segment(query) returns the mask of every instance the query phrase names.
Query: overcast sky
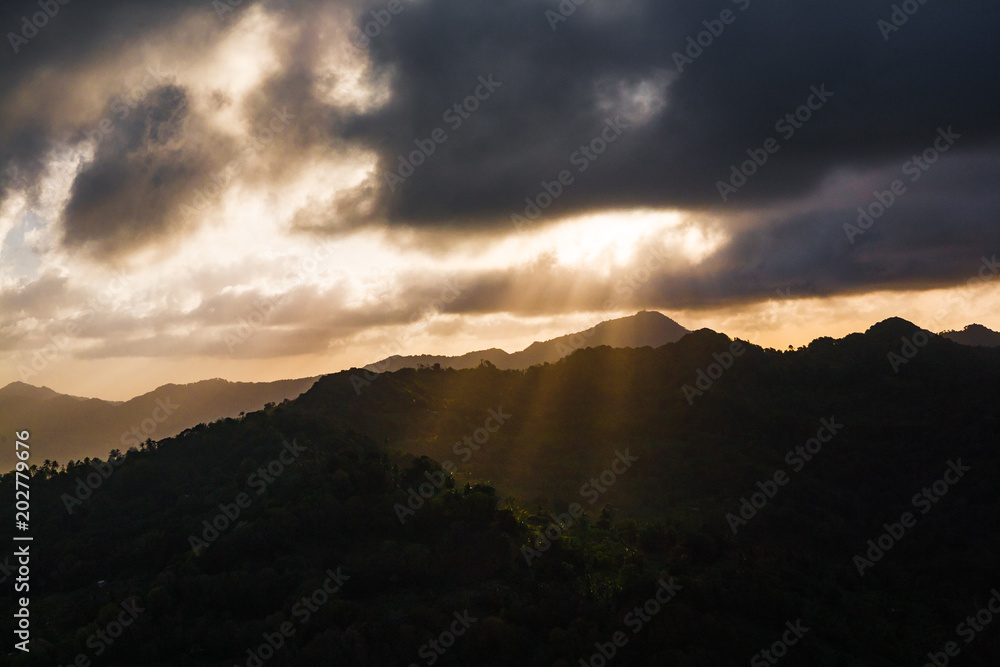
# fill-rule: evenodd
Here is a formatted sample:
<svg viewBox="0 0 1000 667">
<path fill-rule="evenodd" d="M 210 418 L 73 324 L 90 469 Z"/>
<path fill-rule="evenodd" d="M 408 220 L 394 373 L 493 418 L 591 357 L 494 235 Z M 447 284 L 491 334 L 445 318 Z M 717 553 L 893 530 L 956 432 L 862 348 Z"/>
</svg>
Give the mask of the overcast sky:
<svg viewBox="0 0 1000 667">
<path fill-rule="evenodd" d="M 660 310 L 692 329 L 704 326 L 780 348 L 824 335 L 842 336 L 897 314 L 936 332 L 977 322 L 1000 330 L 1000 149 L 999 6 L 992 1 L 864 2 L 589 0 L 582 5 L 534 0 L 378 0 L 374 2 L 68 1 L 4 2 L 0 17 L 0 384 L 19 379 L 74 394 L 122 399 L 162 384 L 214 377 L 251 381 L 311 375 L 369 363 L 393 353 L 458 353 L 495 346 L 511 350 L 644 308 Z"/>
</svg>

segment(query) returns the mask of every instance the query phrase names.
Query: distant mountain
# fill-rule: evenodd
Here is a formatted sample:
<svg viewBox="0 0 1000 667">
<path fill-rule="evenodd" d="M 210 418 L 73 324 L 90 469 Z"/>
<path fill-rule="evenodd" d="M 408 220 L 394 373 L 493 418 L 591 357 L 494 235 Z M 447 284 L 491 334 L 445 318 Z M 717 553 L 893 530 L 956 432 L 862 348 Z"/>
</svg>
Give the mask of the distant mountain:
<svg viewBox="0 0 1000 667">
<path fill-rule="evenodd" d="M 265 383 L 234 383 L 219 379 L 208 380 L 186 385 L 169 384 L 125 402 L 115 402 L 64 395 L 47 388 L 16 382 L 0 389 L 0 470 L 7 471 L 15 466 L 14 449 L 7 446 L 10 436 L 16 431 L 27 430 L 31 431 L 32 461 L 40 466 L 46 458 L 64 463 L 69 460 L 90 457 L 106 458 L 110 450 L 138 446 L 148 438 L 156 440 L 172 436 L 195 425 L 260 409 L 268 402 L 278 402 L 298 396 L 314 384 L 316 377 Z"/>
<path fill-rule="evenodd" d="M 10 665 L 75 663 L 122 608 L 143 611 L 102 660 L 103 665 L 221 665 L 262 663 L 273 654 L 275 665 L 398 665 L 414 654 L 440 664 L 490 667 L 576 665 L 638 665 L 735 666 L 801 628 L 808 636 L 789 650 L 786 665 L 919 665 L 955 643 L 956 624 L 994 603 L 1000 547 L 1000 447 L 1000 348 L 964 346 L 896 318 L 838 340 L 826 336 L 792 352 L 767 349 L 702 328 L 660 348 L 593 347 L 529 369 L 401 369 L 356 386 L 357 368 L 323 377 L 297 399 L 238 419 L 221 420 L 129 452 L 107 481 L 89 488 L 80 481 L 96 471 L 84 463 L 31 479 L 32 582 L 32 656 Z M 1000 637 L 990 628 L 968 647 L 967 666 L 1000 665 Z M 0 542 L 14 537 L 16 508 L 10 501 L 0 505 Z M 19 603 L 0 592 L 0 614 L 13 614 Z M 0 478 L 0 496 L 15 498 L 15 480 Z M 19 565 L 0 551 L 0 575 Z"/>
<path fill-rule="evenodd" d="M 24 398 L 40 400 L 44 400 L 61 396 L 65 396 L 79 400 L 89 400 L 84 398 L 66 395 L 62 395 L 47 387 L 38 387 L 21 382 L 14 382 L 0 389 L 0 400 L 7 398 Z"/>
<path fill-rule="evenodd" d="M 994 331 L 980 324 L 972 324 L 967 326 L 961 331 L 944 331 L 940 335 L 963 345 L 993 347 L 1000 347 L 1000 332 Z"/>
<path fill-rule="evenodd" d="M 431 355 L 393 356 L 368 366 L 369 371 L 389 372 L 405 368 L 431 367 L 436 363 L 445 368 L 463 369 L 476 367 L 484 360 L 503 370 L 520 369 L 546 363 L 553 363 L 579 349 L 602 346 L 621 348 L 657 347 L 677 341 L 690 331 L 661 313 L 653 311 L 642 311 L 632 316 L 603 322 L 585 331 L 569 334 L 546 341 L 533 343 L 522 351 L 511 353 L 495 348 L 472 352 L 459 356 L 435 356 Z"/>
</svg>

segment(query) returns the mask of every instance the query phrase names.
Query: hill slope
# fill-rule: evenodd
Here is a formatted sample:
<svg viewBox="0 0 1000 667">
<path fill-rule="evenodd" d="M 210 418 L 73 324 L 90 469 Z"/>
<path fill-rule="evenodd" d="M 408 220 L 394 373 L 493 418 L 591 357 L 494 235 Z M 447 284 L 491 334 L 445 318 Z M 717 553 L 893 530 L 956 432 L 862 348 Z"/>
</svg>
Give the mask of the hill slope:
<svg viewBox="0 0 1000 667">
<path fill-rule="evenodd" d="M 926 455 L 968 440 L 986 448 L 1000 413 L 992 387 L 1000 387 L 1000 353 L 965 347 L 924 331 L 927 341 L 910 360 L 904 342 L 921 333 L 918 326 L 897 318 L 837 341 L 825 337 L 796 352 L 777 352 L 742 343 L 743 354 L 729 360 L 731 341 L 723 335 L 704 329 L 658 349 L 618 350 L 605 347 L 582 350 L 556 364 L 519 371 L 404 370 L 364 382 L 355 371 L 325 376 L 292 407 L 322 415 L 339 428 L 356 430 L 406 452 L 454 462 L 461 473 L 488 480 L 523 498 L 545 497 L 570 501 L 593 472 L 602 471 L 617 449 L 630 446 L 662 461 L 684 451 L 685 466 L 646 466 L 634 473 L 643 483 L 609 491 L 617 503 L 638 514 L 660 506 L 645 494 L 665 485 L 696 504 L 717 504 L 719 494 L 739 488 L 732 464 L 770 450 L 769 458 L 806 440 L 830 414 L 854 422 L 843 440 L 878 444 L 879 451 L 890 446 L 900 455 Z M 512 417 L 484 443 L 468 442 L 499 407 Z M 709 375 L 717 355 L 732 365 L 715 381 Z M 877 479 L 872 492 L 884 492 L 883 480 Z"/>
<path fill-rule="evenodd" d="M 535 342 L 520 352 L 510 353 L 496 348 L 472 352 L 458 356 L 437 356 L 431 355 L 393 356 L 370 365 L 368 369 L 380 372 L 389 372 L 405 368 L 430 367 L 438 363 L 445 368 L 463 369 L 476 367 L 484 360 L 501 369 L 523 369 L 535 365 L 555 362 L 578 349 L 605 345 L 620 348 L 658 347 L 678 340 L 690 332 L 671 319 L 655 311 L 642 311 L 633 316 L 603 322 L 587 330 L 542 342 Z"/>
<path fill-rule="evenodd" d="M 526 369 L 404 369 L 357 384 L 359 369 L 324 377 L 298 399 L 259 412 L 200 426 L 126 456 L 90 494 L 78 487 L 94 468 L 75 463 L 64 473 L 43 472 L 32 479 L 33 535 L 42 548 L 31 562 L 36 659 L 66 663 L 132 598 L 146 611 L 102 660 L 107 665 L 248 665 L 269 634 L 290 623 L 272 664 L 419 664 L 547 667 L 603 663 L 590 657 L 614 649 L 616 664 L 708 666 L 751 663 L 793 626 L 810 628 L 781 661 L 783 665 L 886 667 L 921 663 L 958 636 L 956 626 L 990 602 L 1000 575 L 1000 404 L 1000 349 L 965 347 L 894 318 L 840 340 L 822 338 L 793 353 L 765 350 L 704 329 L 658 349 L 581 349 L 558 363 Z M 1000 634 L 986 630 L 961 647 L 963 665 L 995 665 L 1000 657 Z M 313 612 L 299 619 L 300 605 L 341 568 L 350 579 Z M 440 655 L 429 644 L 465 612 L 476 621 Z M 0 506 L 0 540 L 11 537 L 13 508 Z M 7 587 L 0 589 L 0 613 L 12 613 L 14 603 Z M 10 474 L 0 484 L 0 493 L 14 497 Z"/>
<path fill-rule="evenodd" d="M 265 383 L 235 383 L 217 379 L 182 385 L 169 384 L 125 402 L 78 398 L 17 382 L 0 389 L 0 470 L 11 470 L 16 460 L 9 440 L 10 434 L 31 426 L 33 439 L 39 444 L 34 456 L 41 465 L 43 458 L 62 462 L 89 457 L 106 457 L 112 449 L 126 450 L 151 438 L 155 440 L 174 435 L 194 425 L 259 409 L 269 402 L 278 402 L 298 396 L 312 385 L 316 377 Z"/>
<path fill-rule="evenodd" d="M 978 324 L 972 324 L 967 326 L 961 331 L 946 331 L 941 333 L 942 336 L 964 345 L 992 347 L 1000 347 L 1000 333 Z"/>
</svg>

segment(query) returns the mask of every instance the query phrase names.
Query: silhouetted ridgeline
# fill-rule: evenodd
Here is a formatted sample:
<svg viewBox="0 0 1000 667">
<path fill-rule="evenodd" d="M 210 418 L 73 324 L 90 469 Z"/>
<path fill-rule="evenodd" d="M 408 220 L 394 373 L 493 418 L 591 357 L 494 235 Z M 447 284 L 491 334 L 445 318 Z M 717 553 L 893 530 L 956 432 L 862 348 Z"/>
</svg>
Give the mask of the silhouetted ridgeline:
<svg viewBox="0 0 1000 667">
<path fill-rule="evenodd" d="M 125 402 L 116 402 L 62 395 L 47 388 L 16 382 L 0 389 L 0 470 L 11 470 L 15 463 L 13 448 L 4 446 L 6 435 L 28 424 L 34 424 L 36 441 L 43 444 L 42 458 L 58 462 L 95 456 L 104 457 L 113 449 L 125 450 L 149 439 L 157 440 L 174 435 L 194 425 L 262 408 L 266 404 L 296 397 L 311 386 L 317 377 L 263 383 L 237 383 L 216 379 L 184 385 L 168 384 Z M 435 364 L 458 368 L 476 367 L 483 358 L 502 368 L 526 368 L 535 364 L 556 361 L 578 349 L 602 345 L 618 347 L 655 347 L 678 340 L 688 331 L 666 316 L 654 311 L 643 311 L 632 316 L 603 322 L 587 330 L 532 344 L 524 350 L 510 354 L 502 350 L 486 350 L 455 357 L 393 357 L 371 365 L 381 371 Z"/>
<path fill-rule="evenodd" d="M 919 665 L 954 640 L 964 665 L 995 665 L 1000 657 L 1000 626 L 985 627 L 969 641 L 964 620 L 986 606 L 1000 582 L 1000 455 L 1000 350 L 961 346 L 898 319 L 840 340 L 820 339 L 795 352 L 765 350 L 704 329 L 658 349 L 584 349 L 559 362 L 527 369 L 405 370 L 381 375 L 355 391 L 357 370 L 326 376 L 299 398 L 243 417 L 202 425 L 129 454 L 91 489 L 92 465 L 74 464 L 65 472 L 42 471 L 32 479 L 33 527 L 32 595 L 33 653 L 11 664 L 67 664 L 82 652 L 96 664 L 247 665 L 264 653 L 267 665 L 553 665 L 601 664 L 602 652 L 615 653 L 609 665 L 744 665 L 798 629 L 781 665 Z M 89 638 L 119 617 L 126 605 L 143 609 L 99 657 Z M 0 538 L 9 545 L 13 515 L 5 503 Z M 4 587 L 3 614 L 14 608 L 9 587 Z M 1 493 L 14 496 L 9 475 Z"/>
<path fill-rule="evenodd" d="M 15 466 L 14 450 L 9 435 L 29 424 L 33 426 L 33 437 L 38 446 L 35 456 L 66 464 L 67 460 L 95 456 L 106 457 L 111 450 L 137 447 L 147 439 L 157 440 L 174 435 L 195 424 L 262 408 L 266 404 L 296 397 L 316 382 L 316 377 L 272 382 L 244 383 L 214 379 L 184 385 L 168 384 L 123 403 L 63 395 L 46 388 L 16 382 L 0 389 L 0 470 L 7 471 Z"/>
<path fill-rule="evenodd" d="M 416 355 L 410 356 L 392 356 L 367 366 L 375 372 L 389 372 L 406 368 L 430 367 L 436 364 L 446 368 L 464 369 L 477 367 L 484 359 L 500 369 L 525 369 L 534 365 L 555 362 L 576 350 L 605 345 L 618 348 L 658 347 L 678 340 L 688 333 L 687 329 L 657 311 L 641 311 L 635 315 L 603 322 L 587 330 L 562 336 L 546 341 L 535 342 L 523 350 L 511 353 L 498 349 L 480 350 L 457 356 Z"/>
<path fill-rule="evenodd" d="M 1000 333 L 978 324 L 967 325 L 962 331 L 946 331 L 941 333 L 942 336 L 962 344 L 967 345 L 993 347 L 1000 347 Z"/>
</svg>

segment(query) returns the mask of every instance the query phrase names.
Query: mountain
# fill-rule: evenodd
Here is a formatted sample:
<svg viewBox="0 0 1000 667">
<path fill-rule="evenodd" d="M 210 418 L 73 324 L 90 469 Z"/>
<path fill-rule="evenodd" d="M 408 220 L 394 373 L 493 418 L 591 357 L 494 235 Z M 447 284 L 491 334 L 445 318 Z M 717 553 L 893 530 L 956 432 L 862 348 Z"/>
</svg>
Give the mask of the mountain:
<svg viewBox="0 0 1000 667">
<path fill-rule="evenodd" d="M 620 446 L 642 447 L 662 460 L 661 447 L 684 441 L 688 466 L 664 468 L 648 467 L 637 473 L 653 489 L 662 486 L 682 490 L 703 507 L 720 491 L 716 456 L 743 456 L 709 448 L 704 459 L 693 445 L 708 435 L 735 443 L 753 441 L 754 447 L 796 444 L 789 424 L 817 421 L 828 411 L 846 415 L 855 412 L 878 433 L 910 434 L 908 451 L 937 437 L 951 444 L 968 424 L 996 423 L 999 407 L 987 405 L 995 396 L 987 392 L 954 407 L 955 377 L 996 387 L 1000 379 L 992 376 L 1000 356 L 961 346 L 897 317 L 841 339 L 821 338 L 799 351 L 775 352 L 740 342 L 746 353 L 730 359 L 730 338 L 705 328 L 687 335 L 677 342 L 655 349 L 622 350 L 605 347 L 581 350 L 553 365 L 477 376 L 458 371 L 404 370 L 362 384 L 356 371 L 324 376 L 294 404 L 329 418 L 334 427 L 363 433 L 413 455 L 454 462 L 463 475 L 496 483 L 503 492 L 525 497 L 572 498 L 590 469 L 603 470 L 601 461 Z M 501 408 L 514 417 L 485 444 L 468 441 L 492 411 Z M 659 506 L 632 486 L 613 502 L 638 514 Z M 889 411 L 879 420 L 869 413 L 876 403 Z M 717 380 L 712 377 L 727 360 L 730 365 Z M 919 386 L 910 397 L 905 388 Z M 968 406 L 981 406 L 982 415 Z"/>
<path fill-rule="evenodd" d="M 678 340 L 689 332 L 675 321 L 655 311 L 642 311 L 632 316 L 603 322 L 585 331 L 569 334 L 546 341 L 533 343 L 522 351 L 511 353 L 495 348 L 472 352 L 458 356 L 435 356 L 431 355 L 393 356 L 368 366 L 369 371 L 389 372 L 406 368 L 430 367 L 440 363 L 441 367 L 458 369 L 473 368 L 486 361 L 503 370 L 512 369 L 524 369 L 534 365 L 555 362 L 576 350 L 604 345 L 621 348 L 659 347 Z"/>
<path fill-rule="evenodd" d="M 62 395 L 48 388 L 14 382 L 0 390 L 0 445 L 7 434 L 34 424 L 34 437 L 45 443 L 44 458 L 61 462 L 90 457 L 106 457 L 110 450 L 138 446 L 148 438 L 157 439 L 172 436 L 201 422 L 208 422 L 262 408 L 264 404 L 293 398 L 309 388 L 317 377 L 269 383 L 233 383 L 216 379 L 185 385 L 167 385 L 126 402 L 115 402 Z M 473 352 L 457 357 L 429 356 L 394 356 L 370 366 L 384 372 L 437 364 L 450 368 L 473 368 L 485 360 L 502 369 L 522 369 L 534 365 L 554 362 L 578 349 L 603 345 L 615 347 L 657 347 L 682 338 L 689 331 L 659 312 L 643 311 L 634 316 L 603 322 L 588 330 L 533 344 L 524 350 L 512 354 L 496 349 Z M 14 452 L 5 447 L 0 453 L 0 470 L 10 470 L 15 463 Z"/>
<path fill-rule="evenodd" d="M 591 664 L 712 666 L 773 663 L 780 650 L 783 664 L 889 666 L 946 662 L 941 652 L 962 637 L 962 665 L 998 665 L 1000 634 L 970 630 L 996 603 L 1000 537 L 1000 446 L 1000 349 L 963 346 L 898 318 L 841 339 L 821 338 L 795 351 L 772 351 L 704 329 L 659 348 L 583 348 L 556 362 L 523 370 L 423 368 L 384 373 L 357 385 L 362 368 L 324 376 L 299 398 L 233 419 L 197 426 L 126 455 L 98 481 L 93 467 L 74 461 L 65 472 L 41 471 L 31 479 L 31 584 L 32 655 L 12 664 L 64 664 L 98 646 L 107 665 L 345 664 L 371 666 L 414 664 L 545 667 Z M 111 645 L 95 635 L 130 608 L 142 611 Z M 14 535 L 15 507 L 0 504 L 0 542 Z M 13 614 L 18 604 L 7 586 L 0 588 L 0 613 Z M 12 474 L 0 480 L 0 494 L 15 497 Z"/>
<path fill-rule="evenodd" d="M 88 400 L 83 398 L 72 396 L 62 395 L 47 387 L 37 387 L 22 382 L 16 381 L 0 389 L 0 400 L 15 398 L 38 400 L 45 400 L 61 396 L 65 396 L 79 400 Z"/>
<path fill-rule="evenodd" d="M 964 345 L 992 347 L 1000 347 L 1000 333 L 978 324 L 972 324 L 967 326 L 961 331 L 945 331 L 940 335 Z"/>
<path fill-rule="evenodd" d="M 34 459 L 39 465 L 46 459 L 65 463 L 69 460 L 93 457 L 106 458 L 111 449 L 126 450 L 151 438 L 155 440 L 174 435 L 194 425 L 259 409 L 269 402 L 278 402 L 298 396 L 313 384 L 316 377 L 265 383 L 237 383 L 216 379 L 185 385 L 169 384 L 125 402 L 116 402 L 82 398 L 60 394 L 46 387 L 36 387 L 20 382 L 10 384 L 0 390 L 0 470 L 9 470 L 15 466 L 14 450 L 10 446 L 10 434 L 28 428 L 38 449 L 34 450 Z"/>
</svg>

